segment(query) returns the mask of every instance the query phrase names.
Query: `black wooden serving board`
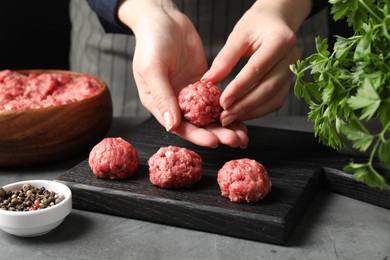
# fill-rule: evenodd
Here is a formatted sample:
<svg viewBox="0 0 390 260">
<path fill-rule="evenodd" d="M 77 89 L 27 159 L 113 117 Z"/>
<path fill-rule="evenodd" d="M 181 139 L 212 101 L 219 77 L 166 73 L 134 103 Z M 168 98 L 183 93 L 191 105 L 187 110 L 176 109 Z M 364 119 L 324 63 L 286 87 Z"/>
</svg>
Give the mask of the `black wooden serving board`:
<svg viewBox="0 0 390 260">
<path fill-rule="evenodd" d="M 214 149 L 196 146 L 172 134 L 166 132 L 155 119 L 150 119 L 131 131 L 124 129 L 121 137 L 131 142 L 138 151 L 140 163 L 137 173 L 127 180 L 106 180 L 97 178 L 90 170 L 87 159 L 56 179 L 72 188 L 74 208 L 138 219 L 247 239 L 277 244 L 285 244 L 315 192 L 321 188 L 325 176 L 322 166 L 326 166 L 336 170 L 346 164 L 351 159 L 323 146 L 309 133 L 261 127 L 249 127 L 250 144 L 247 149 L 235 148 L 224 146 Z M 167 145 L 175 145 L 188 148 L 200 154 L 203 159 L 203 179 L 190 189 L 162 189 L 150 183 L 147 161 L 159 148 Z M 264 199 L 255 203 L 233 203 L 221 196 L 217 180 L 217 172 L 226 161 L 241 158 L 249 158 L 257 160 L 268 169 L 273 185 L 270 194 Z"/>
</svg>

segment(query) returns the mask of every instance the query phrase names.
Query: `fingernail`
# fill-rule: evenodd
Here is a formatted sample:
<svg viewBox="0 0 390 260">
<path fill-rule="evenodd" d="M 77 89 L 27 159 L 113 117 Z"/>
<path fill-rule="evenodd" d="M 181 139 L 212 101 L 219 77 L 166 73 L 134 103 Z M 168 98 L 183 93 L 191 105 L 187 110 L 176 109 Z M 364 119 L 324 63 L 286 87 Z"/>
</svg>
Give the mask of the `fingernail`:
<svg viewBox="0 0 390 260">
<path fill-rule="evenodd" d="M 224 110 L 227 110 L 235 101 L 235 99 L 233 98 L 229 98 L 231 99 L 228 99 L 224 102 L 222 106 Z"/>
<path fill-rule="evenodd" d="M 210 73 L 206 72 L 201 79 L 201 81 L 207 81 L 207 78 L 209 74 Z"/>
<path fill-rule="evenodd" d="M 247 148 L 248 144 L 242 144 L 241 143 L 240 148 L 245 149 Z"/>
<path fill-rule="evenodd" d="M 234 122 L 237 118 L 238 117 L 234 114 L 231 114 L 223 118 L 221 122 L 222 126 L 224 126 L 224 127 Z"/>
<path fill-rule="evenodd" d="M 168 132 L 172 129 L 173 125 L 173 119 L 172 115 L 169 111 L 165 111 L 167 112 L 164 112 L 163 116 L 165 124 L 166 131 L 168 131 Z"/>
</svg>

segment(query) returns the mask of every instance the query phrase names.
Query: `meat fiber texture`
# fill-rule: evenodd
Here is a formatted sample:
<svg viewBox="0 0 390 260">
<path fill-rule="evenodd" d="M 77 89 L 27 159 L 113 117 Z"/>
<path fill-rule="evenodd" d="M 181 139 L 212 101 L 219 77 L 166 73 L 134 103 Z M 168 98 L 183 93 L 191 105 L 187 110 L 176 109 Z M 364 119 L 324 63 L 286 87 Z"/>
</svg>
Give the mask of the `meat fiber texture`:
<svg viewBox="0 0 390 260">
<path fill-rule="evenodd" d="M 102 90 L 103 86 L 93 77 L 86 75 L 79 75 L 52 73 L 32 74 L 26 75 L 10 70 L 2 70 L 0 73 L 0 110 L 11 110 L 34 109 L 62 105 L 82 100 L 97 94 Z"/>
<path fill-rule="evenodd" d="M 221 195 L 230 199 L 231 202 L 253 202 L 258 201 L 266 197 L 270 191 L 272 184 L 268 172 L 264 166 L 256 161 L 251 159 L 244 158 L 244 159 L 233 160 L 226 162 L 222 168 L 218 172 L 217 180 L 221 190 Z"/>
<path fill-rule="evenodd" d="M 130 143 L 121 138 L 104 138 L 101 142 L 94 146 L 89 155 L 89 164 L 93 173 L 99 178 L 110 179 L 124 179 L 129 177 L 133 175 L 138 170 L 139 159 L 137 151 Z"/>
<path fill-rule="evenodd" d="M 222 109 L 219 104 L 219 100 L 222 92 L 219 88 L 210 82 L 200 81 L 193 84 L 191 84 L 182 89 L 179 94 L 178 99 L 179 106 L 183 113 L 183 116 L 190 122 L 195 125 L 200 126 L 204 126 L 214 122 L 218 121 Z"/>
<path fill-rule="evenodd" d="M 192 186 L 202 178 L 202 160 L 200 156 L 193 151 L 175 146 L 161 147 L 155 154 L 150 157 L 148 161 L 150 176 L 150 180 L 153 184 L 162 188 L 188 188 Z"/>
</svg>

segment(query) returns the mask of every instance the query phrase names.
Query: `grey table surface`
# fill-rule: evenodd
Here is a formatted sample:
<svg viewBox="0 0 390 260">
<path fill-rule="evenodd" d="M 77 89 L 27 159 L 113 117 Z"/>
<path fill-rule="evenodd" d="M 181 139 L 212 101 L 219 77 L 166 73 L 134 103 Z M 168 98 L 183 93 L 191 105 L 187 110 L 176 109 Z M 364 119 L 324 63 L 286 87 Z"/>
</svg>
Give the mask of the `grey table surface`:
<svg viewBox="0 0 390 260">
<path fill-rule="evenodd" d="M 314 198 L 291 236 L 287 245 L 282 246 L 252 241 L 142 221 L 74 209 L 59 227 L 44 236 L 30 238 L 23 238 L 10 235 L 0 230 L 0 259 L 356 259 L 385 260 L 390 259 L 390 211 L 364 202 L 330 192 L 322 189 Z M 0 186 L 16 181 L 35 179 L 54 179 L 76 164 L 81 159 L 77 158 L 52 165 L 22 169 L 0 169 Z M 303 117 L 291 117 L 287 118 L 265 118 L 248 123 L 252 124 L 294 130 L 311 131 L 312 127 Z M 115 134 L 115 129 L 122 127 L 132 128 L 139 123 L 141 119 L 114 119 L 112 133 Z"/>
</svg>

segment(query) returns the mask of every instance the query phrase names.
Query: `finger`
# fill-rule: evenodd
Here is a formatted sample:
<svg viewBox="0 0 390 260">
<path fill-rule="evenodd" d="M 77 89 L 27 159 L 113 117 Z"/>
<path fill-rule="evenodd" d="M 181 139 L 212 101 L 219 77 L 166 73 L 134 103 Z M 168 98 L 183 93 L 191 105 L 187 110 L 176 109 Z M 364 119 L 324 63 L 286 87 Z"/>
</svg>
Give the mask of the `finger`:
<svg viewBox="0 0 390 260">
<path fill-rule="evenodd" d="M 262 116 L 277 110 L 282 106 L 285 99 L 289 93 L 293 79 L 293 75 L 288 68 L 288 65 L 294 62 L 299 58 L 300 54 L 299 49 L 296 48 L 284 59 L 260 82 L 248 92 L 229 109 L 222 112 L 220 117 L 221 123 L 225 126 L 236 120 L 247 120 Z"/>
<path fill-rule="evenodd" d="M 153 70 L 149 70 L 146 74 L 142 75 L 138 74 L 141 79 L 142 80 L 138 80 L 137 85 L 139 89 L 140 97 L 142 102 L 147 108 L 166 129 L 168 131 L 173 131 L 180 125 L 181 119 L 181 113 L 178 105 L 177 98 L 172 87 L 168 78 L 168 72 L 163 69 L 159 69 L 159 66 L 156 66 Z"/>
<path fill-rule="evenodd" d="M 178 128 L 174 131 L 174 133 L 183 138 L 195 144 L 200 146 L 214 148 L 218 147 L 219 141 L 218 142 L 218 137 L 213 133 L 203 128 L 200 128 L 192 124 L 185 121 L 182 121 L 182 122 Z"/>
<path fill-rule="evenodd" d="M 221 144 L 227 145 L 231 147 L 237 147 L 240 145 L 240 141 L 236 133 L 230 129 L 219 126 L 220 125 L 212 124 L 214 125 L 209 125 L 205 127 L 204 128 L 212 133 L 218 138 L 218 142 Z"/>
<path fill-rule="evenodd" d="M 261 46 L 255 51 L 246 64 L 233 80 L 225 89 L 220 99 L 220 103 L 223 108 L 227 109 L 238 99 L 248 91 L 260 81 L 262 80 L 264 76 L 268 74 L 270 70 L 283 59 L 286 53 L 291 50 L 287 47 L 294 42 L 293 38 L 294 34 L 291 34 L 291 39 L 281 40 L 276 37 L 269 37 L 266 41 L 262 42 Z M 287 46 L 283 46 L 286 42 L 290 42 Z"/>
<path fill-rule="evenodd" d="M 238 145 L 242 148 L 246 148 L 248 145 L 249 141 L 248 130 L 246 126 L 243 122 L 236 122 L 232 124 L 231 124 L 228 126 L 227 127 L 236 133 L 239 139 L 240 143 L 240 145 Z"/>
<path fill-rule="evenodd" d="M 230 125 L 232 126 L 226 128 L 216 124 L 209 125 L 204 128 L 208 130 L 217 136 L 219 143 L 233 147 L 246 147 L 249 139 L 247 135 L 247 130 L 246 126 L 242 123 L 237 123 Z"/>
<path fill-rule="evenodd" d="M 232 70 L 237 64 L 247 51 L 247 46 L 244 41 L 234 38 L 233 32 L 228 38 L 224 46 L 223 47 L 214 59 L 211 66 L 207 72 L 203 75 L 202 80 L 210 81 L 217 85 L 220 82 L 226 77 L 227 77 Z"/>
<path fill-rule="evenodd" d="M 256 106 L 255 108 L 250 110 L 250 109 L 245 113 L 240 114 L 236 115 L 234 111 L 224 111 L 224 114 L 220 116 L 224 117 L 223 118 L 223 125 L 225 126 L 230 124 L 230 122 L 228 121 L 232 114 L 234 114 L 236 119 L 236 120 L 240 120 L 244 121 L 254 119 L 268 114 L 276 111 L 280 109 L 282 106 L 286 98 L 290 91 L 291 84 L 286 82 L 285 87 L 284 87 L 274 96 L 270 99 L 263 102 L 260 106 Z"/>
</svg>

